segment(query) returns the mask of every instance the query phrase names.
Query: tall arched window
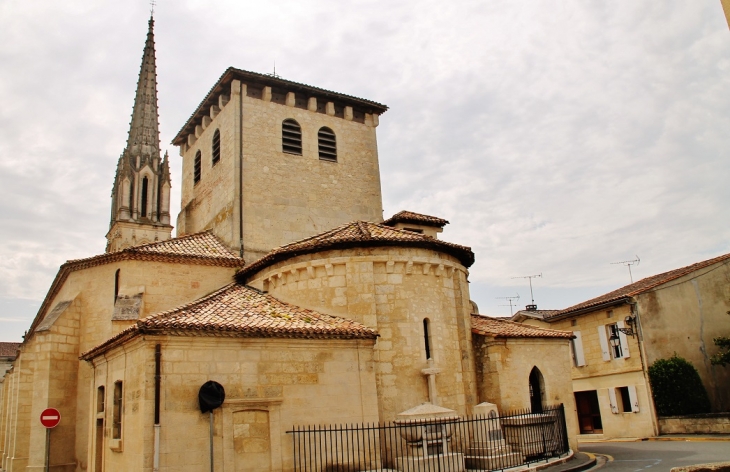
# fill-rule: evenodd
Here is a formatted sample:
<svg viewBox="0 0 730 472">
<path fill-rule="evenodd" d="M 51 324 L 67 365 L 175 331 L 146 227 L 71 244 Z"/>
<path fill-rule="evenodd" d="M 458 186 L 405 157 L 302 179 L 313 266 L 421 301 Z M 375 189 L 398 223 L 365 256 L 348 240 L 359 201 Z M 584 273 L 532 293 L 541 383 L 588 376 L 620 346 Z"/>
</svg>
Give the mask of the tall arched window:
<svg viewBox="0 0 730 472">
<path fill-rule="evenodd" d="M 540 370 L 534 366 L 529 375 L 529 387 L 531 410 L 532 413 L 543 413 L 544 393 L 544 380 Z"/>
<path fill-rule="evenodd" d="M 200 150 L 198 150 L 195 156 L 194 165 L 194 184 L 197 184 L 201 179 L 201 170 L 202 172 L 201 163 L 201 154 Z"/>
<path fill-rule="evenodd" d="M 282 146 L 283 152 L 298 155 L 302 155 L 302 135 L 300 126 L 294 119 L 287 119 L 282 122 Z"/>
<path fill-rule="evenodd" d="M 428 318 L 424 318 L 423 323 L 424 338 L 425 348 L 426 360 L 431 359 L 431 345 L 430 326 L 430 322 Z"/>
<path fill-rule="evenodd" d="M 212 165 L 215 166 L 219 162 L 221 149 L 220 142 L 220 133 L 219 129 L 216 129 L 213 136 L 212 145 Z"/>
<path fill-rule="evenodd" d="M 336 137 L 334 133 L 330 128 L 322 127 L 318 133 L 318 142 L 319 158 L 322 160 L 337 161 Z"/>
<path fill-rule="evenodd" d="M 141 217 L 147 217 L 148 211 L 147 207 L 148 205 L 148 189 L 149 187 L 148 182 L 148 178 L 144 176 L 142 183 L 141 207 Z"/>
<path fill-rule="evenodd" d="M 115 305 L 118 295 L 119 291 L 120 275 L 120 269 L 117 269 L 115 273 L 114 292 L 114 303 Z"/>
</svg>

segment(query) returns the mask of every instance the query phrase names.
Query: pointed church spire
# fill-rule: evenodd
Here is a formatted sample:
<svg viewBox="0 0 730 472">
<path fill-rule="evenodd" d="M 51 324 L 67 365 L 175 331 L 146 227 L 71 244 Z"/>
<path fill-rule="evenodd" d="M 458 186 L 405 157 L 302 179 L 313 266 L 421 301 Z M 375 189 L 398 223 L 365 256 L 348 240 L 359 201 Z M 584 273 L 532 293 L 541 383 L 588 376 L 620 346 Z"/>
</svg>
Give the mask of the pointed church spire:
<svg viewBox="0 0 730 472">
<path fill-rule="evenodd" d="M 167 152 L 163 161 L 160 157 L 160 149 L 154 33 L 154 18 L 150 16 L 128 136 L 127 144 L 118 162 L 112 194 L 112 207 L 110 229 L 107 235 L 107 252 L 113 252 L 132 246 L 171 238 L 171 230 L 169 209 L 170 189 L 171 183 Z"/>
<path fill-rule="evenodd" d="M 160 148 L 157 101 L 156 62 L 154 36 L 154 20 L 151 15 L 148 24 L 148 30 L 141 64 L 127 145 L 127 150 L 134 154 L 153 155 L 159 156 Z"/>
</svg>

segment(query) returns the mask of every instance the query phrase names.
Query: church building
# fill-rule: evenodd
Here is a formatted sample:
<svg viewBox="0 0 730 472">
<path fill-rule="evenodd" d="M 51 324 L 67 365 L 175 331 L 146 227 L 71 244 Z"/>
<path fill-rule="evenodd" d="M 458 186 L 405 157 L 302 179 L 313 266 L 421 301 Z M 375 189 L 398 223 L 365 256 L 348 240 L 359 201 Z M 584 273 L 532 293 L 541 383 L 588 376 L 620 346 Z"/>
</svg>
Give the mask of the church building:
<svg viewBox="0 0 730 472">
<path fill-rule="evenodd" d="M 62 264 L 0 388 L 0 471 L 17 472 L 44 467 L 46 430 L 38 418 L 48 406 L 61 411 L 61 423 L 50 432 L 50 471 L 207 471 L 212 460 L 217 471 L 295 471 L 292 428 L 309 425 L 386 423 L 416 409 L 463 418 L 492 409 L 500 414 L 519 409 L 532 411 L 534 422 L 549 424 L 542 407 L 563 404 L 565 440 L 576 451 L 577 424 L 571 382 L 570 332 L 528 326 L 476 314 L 469 296 L 469 269 L 476 257 L 470 248 L 440 239 L 447 220 L 404 210 L 384 221 L 376 131 L 386 105 L 268 75 L 230 68 L 222 74 L 172 141 L 180 150 L 181 164 L 160 151 L 153 22 L 150 18 L 127 143 L 119 159 L 113 186 L 106 253 Z M 174 239 L 170 217 L 170 166 L 182 164 L 181 205 Z M 200 388 L 210 380 L 225 388 L 225 400 L 211 412 L 201 413 Z M 441 456 L 458 441 L 444 439 L 441 452 L 431 452 L 431 442 L 419 454 Z M 505 457 L 530 455 L 500 445 L 498 452 Z M 462 470 L 485 470 L 459 458 Z M 400 462 L 389 470 L 411 470 L 412 462 Z M 337 464 L 326 470 L 370 470 Z"/>
</svg>

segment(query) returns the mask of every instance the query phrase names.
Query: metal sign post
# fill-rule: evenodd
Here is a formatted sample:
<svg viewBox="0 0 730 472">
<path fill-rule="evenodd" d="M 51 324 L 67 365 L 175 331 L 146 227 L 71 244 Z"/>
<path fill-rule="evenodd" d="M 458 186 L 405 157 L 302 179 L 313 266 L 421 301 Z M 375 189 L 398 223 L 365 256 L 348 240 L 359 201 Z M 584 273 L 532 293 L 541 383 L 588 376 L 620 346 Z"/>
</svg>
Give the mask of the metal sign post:
<svg viewBox="0 0 730 472">
<path fill-rule="evenodd" d="M 56 427 L 60 422 L 61 416 L 59 411 L 54 408 L 47 408 L 40 414 L 40 422 L 46 429 L 45 459 L 45 472 L 49 472 L 50 456 L 50 433 L 51 429 Z"/>
<path fill-rule="evenodd" d="M 225 391 L 223 386 L 217 382 L 213 381 L 209 381 L 201 386 L 198 397 L 200 409 L 202 413 L 209 412 L 210 424 L 210 468 L 211 472 L 214 472 L 214 446 L 213 442 L 214 432 L 214 421 L 213 410 L 220 407 L 223 403 L 225 399 Z"/>
</svg>

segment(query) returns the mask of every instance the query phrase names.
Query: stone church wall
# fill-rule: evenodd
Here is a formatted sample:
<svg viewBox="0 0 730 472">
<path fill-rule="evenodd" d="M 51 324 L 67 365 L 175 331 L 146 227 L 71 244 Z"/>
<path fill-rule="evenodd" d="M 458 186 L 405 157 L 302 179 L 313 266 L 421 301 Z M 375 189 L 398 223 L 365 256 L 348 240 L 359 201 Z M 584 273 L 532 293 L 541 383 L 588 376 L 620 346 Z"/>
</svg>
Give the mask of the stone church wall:
<svg viewBox="0 0 730 472">
<path fill-rule="evenodd" d="M 107 405 L 111 405 L 112 384 L 116 381 L 124 381 L 123 450 L 110 451 L 108 437 L 103 449 L 106 470 L 140 470 L 151 465 L 154 406 L 154 345 L 160 343 L 162 348 L 160 471 L 207 470 L 209 462 L 209 415 L 200 413 L 197 397 L 200 386 L 208 380 L 215 380 L 226 388 L 226 399 L 222 407 L 214 412 L 214 450 L 216 470 L 288 470 L 292 463 L 292 436 L 285 433 L 294 425 L 374 422 L 378 420 L 372 341 L 354 340 L 258 339 L 199 337 L 148 337 L 130 342 L 124 349 L 117 348 L 96 360 L 95 389 L 104 384 L 107 395 Z M 112 411 L 107 408 L 104 416 L 108 422 Z"/>
<path fill-rule="evenodd" d="M 578 430 L 570 367 L 570 345 L 568 339 L 504 338 L 493 338 L 474 334 L 473 341 L 475 349 L 478 390 L 480 401 L 493 403 L 497 405 L 502 414 L 514 409 L 530 409 L 530 398 L 529 377 L 534 366 L 540 370 L 544 383 L 544 403 L 550 405 L 564 404 L 571 448 L 577 451 L 576 435 Z"/>
<path fill-rule="evenodd" d="M 438 403 L 466 415 L 477 402 L 473 368 L 468 290 L 465 268 L 451 256 L 426 249 L 410 248 L 359 248 L 350 250 L 331 251 L 296 257 L 265 269 L 250 278 L 250 284 L 282 300 L 308 308 L 352 319 L 376 329 L 380 335 L 375 346 L 376 366 L 381 421 L 393 420 L 396 414 L 429 400 L 427 381 L 421 370 L 428 367 L 425 349 L 424 319 L 428 319 L 430 327 L 430 348 L 435 367 L 442 370 L 436 377 Z"/>
<path fill-rule="evenodd" d="M 367 114 L 363 123 L 295 106 L 296 101 L 308 103 L 311 98 L 292 94 L 290 105 L 273 102 L 265 89 L 261 98 L 249 96 L 247 84 L 243 84 L 242 110 L 243 176 L 243 201 L 244 257 L 249 264 L 274 248 L 322 232 L 353 220 L 382 221 L 382 201 L 375 129 L 377 118 Z M 219 101 L 221 111 L 204 127 L 200 125 L 197 139 L 190 145 L 183 145 L 182 209 L 178 221 L 178 236 L 203 230 L 210 229 L 237 252 L 239 248 L 239 190 L 236 182 L 239 174 L 239 81 L 233 81 L 232 93 Z M 302 128 L 302 155 L 284 153 L 282 146 L 282 121 L 294 118 Z M 318 154 L 318 130 L 325 125 L 336 134 L 337 162 L 321 160 Z M 221 160 L 213 167 L 211 150 L 213 135 L 217 128 L 221 134 Z M 193 181 L 194 161 L 198 149 L 202 156 L 202 178 L 196 185 Z"/>
</svg>

